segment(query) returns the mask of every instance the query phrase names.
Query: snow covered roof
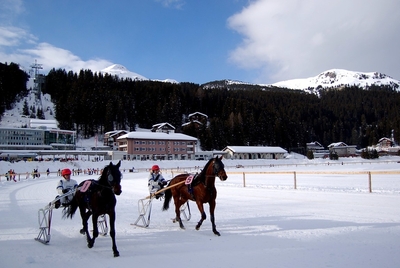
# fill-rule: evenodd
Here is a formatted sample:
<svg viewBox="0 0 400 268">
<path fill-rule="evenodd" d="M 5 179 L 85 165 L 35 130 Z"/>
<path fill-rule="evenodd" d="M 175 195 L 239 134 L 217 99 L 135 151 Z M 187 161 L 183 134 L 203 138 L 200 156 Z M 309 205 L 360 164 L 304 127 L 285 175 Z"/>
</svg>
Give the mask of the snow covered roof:
<svg viewBox="0 0 400 268">
<path fill-rule="evenodd" d="M 229 150 L 235 153 L 287 153 L 287 151 L 280 147 L 268 146 L 269 147 L 257 146 L 228 146 L 224 148 L 223 151 L 225 151 Z"/>
<path fill-rule="evenodd" d="M 310 146 L 316 146 L 323 147 L 319 142 L 315 141 L 313 142 L 308 143 L 305 145 Z"/>
<path fill-rule="evenodd" d="M 126 134 L 121 136 L 116 140 L 127 139 L 141 139 L 162 140 L 184 140 L 197 141 L 197 138 L 183 134 L 179 133 L 174 133 L 154 132 L 130 132 Z"/>
<path fill-rule="evenodd" d="M 196 112 L 188 115 L 189 118 L 193 116 L 198 115 L 208 118 L 209 117 L 205 114 L 200 112 Z"/>
<path fill-rule="evenodd" d="M 159 129 L 163 127 L 168 127 L 172 129 L 175 129 L 175 127 L 170 124 L 166 122 L 165 123 L 161 123 L 155 124 L 151 127 L 154 128 L 155 128 Z"/>
<path fill-rule="evenodd" d="M 348 145 L 346 143 L 342 142 L 339 142 L 335 143 L 330 143 L 332 144 L 328 145 L 328 148 L 335 147 L 344 147 L 342 146 L 347 147 Z"/>
<path fill-rule="evenodd" d="M 122 133 L 126 133 L 124 134 L 128 133 L 128 131 L 122 130 L 113 130 L 115 131 L 110 131 L 105 133 L 105 135 L 109 135 L 107 136 L 112 137 L 116 135 Z"/>
<path fill-rule="evenodd" d="M 58 129 L 57 121 L 55 120 L 50 120 L 34 119 L 30 119 L 29 122 L 29 128 L 37 128 L 54 129 Z"/>
<path fill-rule="evenodd" d="M 393 141 L 391 139 L 384 137 L 380 139 L 379 139 L 378 143 L 382 142 L 383 141 Z"/>
<path fill-rule="evenodd" d="M 198 125 L 203 125 L 203 123 L 201 123 L 201 122 L 197 120 L 195 120 L 182 124 L 182 126 L 187 126 L 193 123 L 200 124 Z"/>
</svg>

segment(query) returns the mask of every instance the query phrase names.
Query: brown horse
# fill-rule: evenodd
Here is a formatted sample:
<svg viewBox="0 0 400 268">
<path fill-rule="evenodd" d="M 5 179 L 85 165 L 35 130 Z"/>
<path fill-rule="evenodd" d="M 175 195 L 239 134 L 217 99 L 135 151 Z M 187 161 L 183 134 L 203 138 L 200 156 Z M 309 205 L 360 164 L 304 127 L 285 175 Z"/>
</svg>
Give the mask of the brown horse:
<svg viewBox="0 0 400 268">
<path fill-rule="evenodd" d="M 190 175 L 191 174 L 181 174 L 176 176 L 170 181 L 168 186 L 177 185 L 170 188 L 165 191 L 165 198 L 163 206 L 163 210 L 168 210 L 172 195 L 174 199 L 176 216 L 175 220 L 179 222 L 180 228 L 184 229 L 184 226 L 180 217 L 180 207 L 189 200 L 195 201 L 201 214 L 201 218 L 196 226 L 196 230 L 199 230 L 202 223 L 206 218 L 206 214 L 204 210 L 203 203 L 209 203 L 210 217 L 213 233 L 219 236 L 221 235 L 216 229 L 214 214 L 216 203 L 217 191 L 215 187 L 215 176 L 219 177 L 223 182 L 228 178 L 224 169 L 224 165 L 221 160 L 222 156 L 220 158 L 216 157 L 209 160 L 202 171 L 197 175 L 194 176 L 193 181 L 190 185 L 183 184 Z"/>
<path fill-rule="evenodd" d="M 99 179 L 97 180 L 87 180 L 80 183 L 71 202 L 68 203 L 63 212 L 63 217 L 72 218 L 79 206 L 83 228 L 79 231 L 83 234 L 86 234 L 87 241 L 89 249 L 93 247 L 95 240 L 98 236 L 98 217 L 104 214 L 109 214 L 110 234 L 112 241 L 112 249 L 115 257 L 119 256 L 115 240 L 115 221 L 116 217 L 115 212 L 116 200 L 115 195 L 119 195 L 122 193 L 120 184 L 122 175 L 119 169 L 121 162 L 120 160 L 115 166 L 112 162 L 107 166 L 105 167 Z M 92 216 L 93 230 L 93 238 L 91 238 L 88 228 L 88 224 L 87 222 L 90 216 Z M 90 185 L 88 189 L 84 192 L 79 191 L 85 183 L 89 183 Z"/>
</svg>

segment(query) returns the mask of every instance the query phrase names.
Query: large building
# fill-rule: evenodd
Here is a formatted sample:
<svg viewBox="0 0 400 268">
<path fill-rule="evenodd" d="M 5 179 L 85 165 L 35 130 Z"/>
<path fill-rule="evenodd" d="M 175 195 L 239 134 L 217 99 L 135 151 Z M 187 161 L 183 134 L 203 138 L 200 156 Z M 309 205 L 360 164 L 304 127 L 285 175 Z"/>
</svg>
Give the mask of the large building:
<svg viewBox="0 0 400 268">
<path fill-rule="evenodd" d="M 0 128 L 0 150 L 74 150 L 76 147 L 76 132 L 72 131 L 55 129 L 43 129 L 21 128 Z"/>
<path fill-rule="evenodd" d="M 122 130 L 113 130 L 115 131 L 110 131 L 105 133 L 104 135 L 103 142 L 103 146 L 107 147 L 113 150 L 114 151 L 118 150 L 118 142 L 117 140 L 119 137 L 128 133 L 128 131 Z"/>
<path fill-rule="evenodd" d="M 252 146 L 228 146 L 223 149 L 225 153 L 225 158 L 230 159 L 283 159 L 286 153 L 287 155 L 287 151 L 280 147 L 272 147 Z"/>
<path fill-rule="evenodd" d="M 347 145 L 346 143 L 342 142 L 336 142 L 338 143 L 333 143 L 329 145 L 328 144 L 329 152 L 331 153 L 335 153 L 340 157 L 356 156 L 356 145 Z"/>
<path fill-rule="evenodd" d="M 130 132 L 126 134 L 118 137 L 118 150 L 127 153 L 123 157 L 128 160 L 157 160 L 155 159 L 164 160 L 191 160 L 195 159 L 195 147 L 197 139 L 193 137 L 179 133 L 149 132 Z"/>
</svg>

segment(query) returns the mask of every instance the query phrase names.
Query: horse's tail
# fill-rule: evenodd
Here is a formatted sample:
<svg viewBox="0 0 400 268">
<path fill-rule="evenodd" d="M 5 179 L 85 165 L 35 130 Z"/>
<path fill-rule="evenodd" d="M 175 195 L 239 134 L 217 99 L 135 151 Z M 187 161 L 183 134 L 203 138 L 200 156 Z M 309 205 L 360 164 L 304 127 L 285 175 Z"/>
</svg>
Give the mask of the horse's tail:
<svg viewBox="0 0 400 268">
<path fill-rule="evenodd" d="M 78 203 L 76 193 L 75 194 L 70 202 L 66 204 L 63 210 L 63 214 L 62 218 L 72 218 L 76 211 L 78 207 Z"/>
<path fill-rule="evenodd" d="M 169 204 L 171 200 L 172 194 L 172 193 L 171 189 L 166 189 L 168 190 L 165 190 L 164 198 L 164 202 L 162 210 L 165 211 L 169 209 Z"/>
</svg>

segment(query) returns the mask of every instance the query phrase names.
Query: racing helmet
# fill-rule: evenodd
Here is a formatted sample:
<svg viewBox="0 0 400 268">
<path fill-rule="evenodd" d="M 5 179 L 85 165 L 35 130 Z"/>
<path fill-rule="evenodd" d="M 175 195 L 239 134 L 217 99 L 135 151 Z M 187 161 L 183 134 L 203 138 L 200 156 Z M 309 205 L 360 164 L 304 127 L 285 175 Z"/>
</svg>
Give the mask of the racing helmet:
<svg viewBox="0 0 400 268">
<path fill-rule="evenodd" d="M 62 176 L 67 175 L 71 175 L 71 170 L 67 168 L 66 168 L 62 170 L 61 174 Z"/>
<path fill-rule="evenodd" d="M 156 171 L 160 169 L 158 165 L 153 165 L 151 169 L 152 171 Z"/>
</svg>

